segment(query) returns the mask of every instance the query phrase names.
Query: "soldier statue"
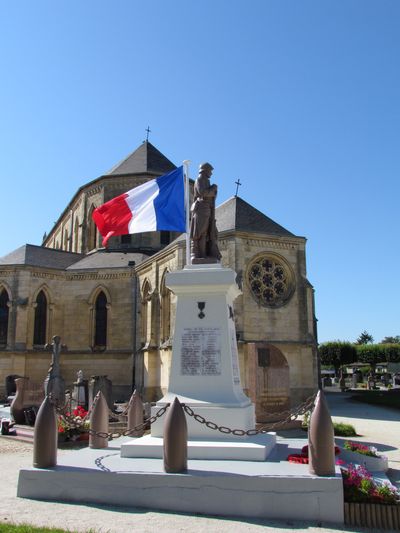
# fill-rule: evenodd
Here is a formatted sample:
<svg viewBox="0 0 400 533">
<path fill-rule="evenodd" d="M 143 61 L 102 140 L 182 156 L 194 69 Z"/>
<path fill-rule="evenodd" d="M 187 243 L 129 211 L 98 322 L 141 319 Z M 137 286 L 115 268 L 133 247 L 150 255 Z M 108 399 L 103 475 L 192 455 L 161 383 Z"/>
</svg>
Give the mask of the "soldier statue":
<svg viewBox="0 0 400 533">
<path fill-rule="evenodd" d="M 193 264 L 200 263 L 214 263 L 219 261 L 221 257 L 217 244 L 218 234 L 215 219 L 215 201 L 217 194 L 217 184 L 210 185 L 210 179 L 213 169 L 212 165 L 208 163 L 202 163 L 199 168 L 199 174 L 195 182 L 194 189 L 194 200 L 191 209 L 191 224 L 190 228 L 191 248 L 191 258 Z"/>
</svg>

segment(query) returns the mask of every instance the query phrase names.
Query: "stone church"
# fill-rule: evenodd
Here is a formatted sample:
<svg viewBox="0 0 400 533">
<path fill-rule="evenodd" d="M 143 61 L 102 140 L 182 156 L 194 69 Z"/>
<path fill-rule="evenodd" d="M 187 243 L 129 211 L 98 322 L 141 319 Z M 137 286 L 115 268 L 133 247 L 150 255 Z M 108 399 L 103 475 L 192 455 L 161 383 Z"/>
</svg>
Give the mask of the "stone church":
<svg viewBox="0 0 400 533">
<path fill-rule="evenodd" d="M 155 401 L 165 393 L 168 383 L 175 315 L 175 296 L 165 285 L 165 273 L 185 267 L 185 236 L 167 231 L 111 237 L 107 249 L 101 248 L 101 238 L 92 220 L 92 210 L 110 199 L 149 180 L 175 169 L 175 165 L 146 140 L 125 159 L 103 175 L 84 185 L 76 192 L 40 246 L 27 244 L 0 259 L 0 398 L 4 397 L 6 375 L 28 376 L 34 382 L 44 381 L 52 356 L 44 346 L 57 334 L 62 340 L 61 370 L 66 383 L 71 388 L 78 370 L 82 370 L 85 377 L 106 375 L 112 381 L 114 400 L 126 400 L 135 387 L 146 401 Z M 234 315 L 236 325 L 242 386 L 255 404 L 258 420 L 262 421 L 264 412 L 281 411 L 302 401 L 316 390 L 318 381 L 317 340 L 313 289 L 306 276 L 306 239 L 293 234 L 235 195 L 216 208 L 216 216 L 222 265 L 235 270 L 241 294 L 235 302 Z"/>
</svg>

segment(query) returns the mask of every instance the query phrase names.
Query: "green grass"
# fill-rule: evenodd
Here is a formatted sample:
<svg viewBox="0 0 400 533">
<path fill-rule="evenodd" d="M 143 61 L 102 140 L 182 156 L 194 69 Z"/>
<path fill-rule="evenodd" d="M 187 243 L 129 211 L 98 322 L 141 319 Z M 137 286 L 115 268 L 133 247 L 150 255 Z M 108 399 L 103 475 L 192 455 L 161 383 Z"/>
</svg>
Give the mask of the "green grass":
<svg viewBox="0 0 400 533">
<path fill-rule="evenodd" d="M 19 524 L 21 525 L 12 524 L 0 523 L 0 533 L 77 533 L 73 530 L 67 530 L 59 528 L 36 527 L 28 524 Z M 95 530 L 87 530 L 87 533 L 95 533 Z"/>
<path fill-rule="evenodd" d="M 384 391 L 378 391 L 358 390 L 353 393 L 352 399 L 361 402 L 376 405 L 380 405 L 397 409 L 400 409 L 400 389 L 394 389 L 396 390 Z"/>
<path fill-rule="evenodd" d="M 4 524 L 0 524 L 0 533 L 59 533 L 65 533 L 66 530 L 58 528 L 35 527 L 28 524 L 17 525 L 11 524 L 6 524 L 2 523 Z"/>
<path fill-rule="evenodd" d="M 337 436 L 341 436 L 348 437 L 357 436 L 357 434 L 355 428 L 350 424 L 348 424 L 340 422 L 333 422 L 334 430 L 334 435 Z"/>
</svg>

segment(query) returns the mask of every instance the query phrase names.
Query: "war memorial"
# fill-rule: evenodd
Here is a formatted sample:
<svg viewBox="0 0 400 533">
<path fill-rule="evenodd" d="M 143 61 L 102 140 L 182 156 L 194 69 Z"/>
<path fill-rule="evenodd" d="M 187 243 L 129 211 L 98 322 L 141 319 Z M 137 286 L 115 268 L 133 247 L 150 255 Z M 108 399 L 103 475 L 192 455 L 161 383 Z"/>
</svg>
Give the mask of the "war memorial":
<svg viewBox="0 0 400 533">
<path fill-rule="evenodd" d="M 140 398 L 134 394 L 129 405 L 128 428 L 123 437 L 112 439 L 108 427 L 109 410 L 103 394 L 99 392 L 94 400 L 91 413 L 90 443 L 88 448 L 65 454 L 57 461 L 57 436 L 56 413 L 59 401 L 49 378 L 47 394 L 38 413 L 35 429 L 33 468 L 20 470 L 18 493 L 19 497 L 58 501 L 124 505 L 181 512 L 201 513 L 222 516 L 234 516 L 313 520 L 337 523 L 343 523 L 343 488 L 339 467 L 335 465 L 333 427 L 322 391 L 312 397 L 313 410 L 308 436 L 309 464 L 291 464 L 286 461 L 287 456 L 303 444 L 291 439 L 277 441 L 275 432 L 266 425 L 257 424 L 254 404 L 242 389 L 234 313 L 234 301 L 242 293 L 237 283 L 237 274 L 233 269 L 222 266 L 215 220 L 215 200 L 218 188 L 210 183 L 213 168 L 209 163 L 201 165 L 194 186 L 193 202 L 191 207 L 190 244 L 186 249 L 188 259 L 184 267 L 168 273 L 164 282 L 176 298 L 176 315 L 172 349 L 172 359 L 167 392 L 153 405 L 149 420 L 150 432 L 144 435 L 143 408 Z M 53 351 L 57 360 L 57 339 Z M 57 374 L 52 381 L 59 383 Z"/>
</svg>

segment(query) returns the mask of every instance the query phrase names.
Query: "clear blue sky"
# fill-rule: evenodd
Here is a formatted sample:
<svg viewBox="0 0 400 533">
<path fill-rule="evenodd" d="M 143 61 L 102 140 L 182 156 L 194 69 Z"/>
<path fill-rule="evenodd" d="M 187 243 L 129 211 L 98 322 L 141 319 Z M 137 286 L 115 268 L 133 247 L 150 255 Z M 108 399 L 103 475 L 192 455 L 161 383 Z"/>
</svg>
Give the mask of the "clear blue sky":
<svg viewBox="0 0 400 533">
<path fill-rule="evenodd" d="M 241 197 L 297 235 L 307 237 L 308 278 L 315 288 L 320 341 L 339 339 L 354 341 L 364 328 L 379 342 L 386 335 L 400 335 L 399 233 L 400 165 L 400 2 L 396 0 L 330 0 L 241 0 L 120 0 L 18 1 L 0 2 L 0 122 L 1 222 L 0 257 L 26 243 L 38 244 L 79 187 L 103 173 L 143 142 L 148 124 L 152 131 L 149 140 L 176 164 L 191 158 L 193 175 L 198 164 L 207 159 L 215 166 L 214 177 L 219 184 L 219 203 L 234 195 L 236 179 L 242 181 Z"/>
</svg>

